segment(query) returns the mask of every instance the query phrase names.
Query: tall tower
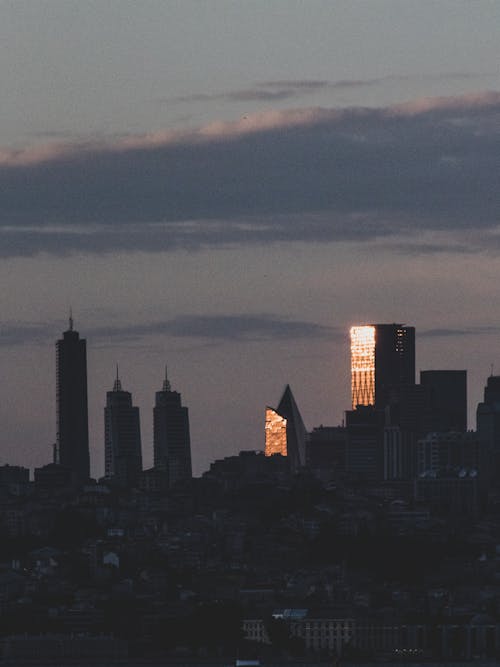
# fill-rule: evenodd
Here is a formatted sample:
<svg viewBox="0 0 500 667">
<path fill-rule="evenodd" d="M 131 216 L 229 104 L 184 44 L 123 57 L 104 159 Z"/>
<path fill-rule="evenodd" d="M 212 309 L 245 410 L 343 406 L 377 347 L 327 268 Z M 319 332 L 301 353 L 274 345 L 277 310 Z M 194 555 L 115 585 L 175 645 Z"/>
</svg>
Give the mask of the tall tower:
<svg viewBox="0 0 500 667">
<path fill-rule="evenodd" d="M 352 326 L 350 332 L 351 346 L 352 406 L 354 410 L 358 405 L 373 405 L 378 408 L 384 408 L 389 398 L 391 389 L 393 388 L 415 384 L 415 328 L 403 326 L 402 324 L 375 324 L 364 326 Z"/>
<path fill-rule="evenodd" d="M 490 475 L 498 479 L 500 472 L 500 376 L 496 376 L 490 375 L 487 379 L 487 384 L 484 390 L 484 400 L 477 405 L 476 419 L 477 421 L 477 433 L 484 451 L 489 453 L 490 459 Z"/>
<path fill-rule="evenodd" d="M 142 463 L 140 425 L 139 408 L 132 405 L 132 393 L 122 390 L 117 368 L 116 377 L 112 391 L 107 392 L 106 406 L 104 410 L 105 432 L 105 476 L 113 479 L 122 486 L 133 486 L 142 470 Z"/>
<path fill-rule="evenodd" d="M 181 405 L 181 394 L 172 390 L 167 374 L 167 369 L 165 369 L 165 377 L 162 390 L 155 393 L 155 405 L 153 409 L 154 427 L 154 464 L 155 468 L 166 471 L 168 478 L 168 486 L 172 487 L 175 483 L 191 479 L 192 473 L 189 424 L 188 408 Z"/>
<path fill-rule="evenodd" d="M 73 329 L 73 319 L 70 313 L 68 330 L 63 333 L 63 338 L 56 342 L 56 406 L 57 426 L 55 462 L 68 468 L 71 472 L 73 482 L 77 484 L 84 484 L 90 476 L 88 425 L 87 377 L 86 354 L 86 341 L 79 338 L 79 333 Z"/>
</svg>

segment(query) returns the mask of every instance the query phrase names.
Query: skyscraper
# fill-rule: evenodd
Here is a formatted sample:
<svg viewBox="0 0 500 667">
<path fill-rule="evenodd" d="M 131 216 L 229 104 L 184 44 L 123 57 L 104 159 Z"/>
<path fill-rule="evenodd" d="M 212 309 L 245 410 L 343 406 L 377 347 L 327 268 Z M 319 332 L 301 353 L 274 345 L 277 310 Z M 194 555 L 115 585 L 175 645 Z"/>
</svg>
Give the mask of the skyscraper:
<svg viewBox="0 0 500 667">
<path fill-rule="evenodd" d="M 498 478 L 500 474 L 500 376 L 494 376 L 492 375 L 487 378 L 487 384 L 484 390 L 484 401 L 478 404 L 476 413 L 477 425 L 477 433 L 484 451 L 488 453 L 491 462 L 490 471 L 490 475 Z"/>
<path fill-rule="evenodd" d="M 395 324 L 378 324 L 362 326 L 353 326 L 350 331 L 351 343 L 351 360 L 352 404 L 353 410 L 359 405 L 373 405 L 378 408 L 384 408 L 389 398 L 391 389 L 402 386 L 415 384 L 415 328 Z"/>
<path fill-rule="evenodd" d="M 291 471 L 296 471 L 305 464 L 307 432 L 298 408 L 289 385 L 287 385 L 277 409 L 266 407 L 265 438 L 265 453 L 267 457 L 275 454 L 280 454 L 288 457 Z"/>
<path fill-rule="evenodd" d="M 153 409 L 154 427 L 154 467 L 166 471 L 168 478 L 168 486 L 171 487 L 180 481 L 191 480 L 192 474 L 189 424 L 188 408 L 181 405 L 181 394 L 172 390 L 165 368 L 165 378 L 162 390 L 155 393 L 155 405 Z"/>
<path fill-rule="evenodd" d="M 420 372 L 420 384 L 428 391 L 430 407 L 427 419 L 427 430 L 439 432 L 454 431 L 463 432 L 467 431 L 467 370 L 427 370 Z"/>
<path fill-rule="evenodd" d="M 133 486 L 142 470 L 142 463 L 140 425 L 139 408 L 132 405 L 132 393 L 122 390 L 117 368 L 117 374 L 113 390 L 106 393 L 107 399 L 104 412 L 105 424 L 105 477 L 112 478 L 121 486 Z"/>
<path fill-rule="evenodd" d="M 55 462 L 71 470 L 72 483 L 81 484 L 88 480 L 90 475 L 88 425 L 87 378 L 86 355 L 86 341 L 79 338 L 78 332 L 73 329 L 73 319 L 70 314 L 69 323 L 69 329 L 63 333 L 63 338 L 56 342 L 56 401 L 57 425 Z"/>
</svg>

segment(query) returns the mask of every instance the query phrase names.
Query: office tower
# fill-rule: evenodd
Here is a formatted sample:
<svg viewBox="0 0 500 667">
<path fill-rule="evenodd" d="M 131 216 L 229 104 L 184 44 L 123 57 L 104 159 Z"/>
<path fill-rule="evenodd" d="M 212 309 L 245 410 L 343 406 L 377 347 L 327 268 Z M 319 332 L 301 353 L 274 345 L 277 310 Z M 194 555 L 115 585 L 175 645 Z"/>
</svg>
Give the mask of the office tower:
<svg viewBox="0 0 500 667">
<path fill-rule="evenodd" d="M 346 411 L 347 448 L 346 453 L 346 471 L 354 480 L 366 482 L 380 481 L 383 477 L 384 441 L 384 411 L 378 410 L 371 406 L 358 405 L 355 410 Z"/>
<path fill-rule="evenodd" d="M 345 427 L 339 426 L 324 426 L 322 425 L 309 432 L 306 450 L 306 458 L 307 466 L 314 471 L 316 476 L 320 477 L 325 482 L 330 480 L 334 477 L 338 477 L 345 473 L 346 465 L 347 431 Z"/>
<path fill-rule="evenodd" d="M 414 479 L 416 472 L 417 446 L 417 440 L 415 432 L 403 429 L 398 425 L 386 425 L 383 432 L 383 464 L 384 468 L 383 472 L 384 480 L 405 480 Z"/>
<path fill-rule="evenodd" d="M 463 432 L 467 431 L 467 372 L 463 370 L 428 370 L 420 372 L 420 385 L 428 391 L 430 407 L 427 419 L 426 430 L 440 432 L 454 431 Z"/>
<path fill-rule="evenodd" d="M 484 390 L 484 401 L 478 404 L 476 413 L 477 427 L 477 433 L 484 451 L 488 453 L 491 463 L 491 477 L 498 477 L 500 473 L 500 376 L 492 376 L 487 378 L 487 384 Z"/>
<path fill-rule="evenodd" d="M 73 483 L 82 484 L 88 480 L 90 475 L 88 425 L 87 380 L 86 353 L 86 341 L 79 338 L 79 333 L 73 329 L 73 319 L 70 314 L 69 323 L 69 329 L 63 333 L 63 338 L 56 342 L 56 399 L 57 425 L 55 462 L 67 468 L 70 472 Z"/>
<path fill-rule="evenodd" d="M 107 399 L 104 412 L 105 422 L 105 476 L 112 479 L 121 486 L 133 486 L 142 470 L 142 463 L 139 408 L 132 405 L 132 393 L 122 390 L 117 368 L 117 374 L 113 390 L 106 393 Z"/>
<path fill-rule="evenodd" d="M 379 408 L 384 408 L 388 401 L 392 389 L 405 385 L 415 385 L 415 328 L 395 324 L 378 324 L 362 326 L 353 326 L 350 331 L 351 348 L 352 406 L 354 410 L 358 405 L 373 405 Z"/>
<path fill-rule="evenodd" d="M 401 430 L 413 433 L 417 435 L 425 435 L 429 430 L 428 425 L 430 421 L 431 408 L 430 403 L 430 392 L 429 387 L 417 384 L 413 385 L 403 385 L 394 389 L 390 393 L 389 400 L 385 408 L 386 416 L 386 426 L 399 426 Z"/>
<path fill-rule="evenodd" d="M 289 385 L 287 385 L 277 409 L 266 407 L 265 438 L 265 455 L 270 456 L 278 454 L 288 457 L 290 468 L 294 473 L 305 464 L 305 453 L 307 433 L 301 416 Z"/>
<path fill-rule="evenodd" d="M 162 390 L 155 393 L 155 406 L 153 410 L 154 426 L 154 467 L 166 471 L 168 478 L 168 486 L 171 487 L 180 481 L 185 481 L 191 479 L 192 475 L 189 422 L 188 408 L 182 406 L 180 393 L 172 390 L 165 369 L 165 378 Z"/>
<path fill-rule="evenodd" d="M 472 470 L 484 472 L 484 460 L 480 440 L 477 433 L 471 432 L 459 432 L 454 431 L 443 433 L 432 432 L 428 434 L 417 442 L 417 473 L 419 474 L 467 470 Z"/>
</svg>

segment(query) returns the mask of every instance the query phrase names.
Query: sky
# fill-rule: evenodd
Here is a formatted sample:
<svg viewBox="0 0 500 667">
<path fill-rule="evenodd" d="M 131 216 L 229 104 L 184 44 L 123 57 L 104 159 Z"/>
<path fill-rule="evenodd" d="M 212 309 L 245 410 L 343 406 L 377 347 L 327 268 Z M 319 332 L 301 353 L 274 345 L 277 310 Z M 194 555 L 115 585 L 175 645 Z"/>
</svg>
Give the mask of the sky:
<svg viewBox="0 0 500 667">
<path fill-rule="evenodd" d="M 500 373 L 499 285 L 500 281 L 500 3 L 486 0 L 252 0 L 133 0 L 0 0 L 0 276 L 2 317 L 0 323 L 0 462 L 35 467 L 50 462 L 55 433 L 55 341 L 67 327 L 70 307 L 81 336 L 87 338 L 91 460 L 93 475 L 103 474 L 103 407 L 118 364 L 122 383 L 140 407 L 144 466 L 152 465 L 152 407 L 167 364 L 170 381 L 189 408 L 194 472 L 199 476 L 215 459 L 264 446 L 264 406 L 277 406 L 286 384 L 290 384 L 307 427 L 339 424 L 350 405 L 348 329 L 353 324 L 399 322 L 417 327 L 417 369 L 468 369 L 469 428 L 475 428 L 475 409 L 489 373 Z"/>
</svg>

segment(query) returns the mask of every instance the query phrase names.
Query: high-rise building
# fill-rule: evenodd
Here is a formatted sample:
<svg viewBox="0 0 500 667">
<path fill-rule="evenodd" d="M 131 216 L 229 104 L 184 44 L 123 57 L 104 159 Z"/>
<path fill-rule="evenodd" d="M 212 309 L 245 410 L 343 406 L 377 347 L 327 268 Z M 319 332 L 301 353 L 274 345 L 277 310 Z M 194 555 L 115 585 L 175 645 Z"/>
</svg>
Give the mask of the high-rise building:
<svg viewBox="0 0 500 667">
<path fill-rule="evenodd" d="M 105 425 L 105 476 L 112 479 L 121 486 L 131 486 L 135 484 L 142 469 L 142 463 L 140 425 L 139 408 L 132 405 L 132 393 L 122 390 L 117 368 L 117 374 L 113 390 L 106 393 L 107 399 L 104 411 Z"/>
<path fill-rule="evenodd" d="M 491 460 L 491 468 L 490 472 L 491 476 L 498 478 L 500 474 L 500 376 L 496 376 L 490 375 L 487 380 L 487 384 L 484 390 L 484 401 L 478 404 L 476 416 L 477 422 L 477 433 L 484 450 L 488 452 Z"/>
<path fill-rule="evenodd" d="M 344 474 L 346 469 L 347 429 L 342 426 L 324 426 L 322 425 L 309 432 L 306 451 L 306 458 L 307 466 L 314 471 L 316 476 L 327 482 Z"/>
<path fill-rule="evenodd" d="M 271 456 L 276 453 L 288 457 L 290 469 L 295 472 L 305 464 L 307 432 L 298 408 L 289 385 L 287 385 L 277 409 L 266 407 L 265 438 L 265 456 Z"/>
<path fill-rule="evenodd" d="M 351 360 L 352 404 L 353 410 L 359 405 L 373 405 L 378 408 L 384 408 L 389 400 L 391 390 L 404 385 L 415 385 L 415 328 L 395 324 L 377 324 L 351 327 L 350 333 L 351 343 Z"/>
<path fill-rule="evenodd" d="M 78 332 L 73 329 L 73 319 L 70 314 L 69 323 L 69 329 L 63 333 L 63 338 L 56 342 L 56 395 L 57 429 L 56 439 L 55 462 L 68 469 L 74 484 L 84 484 L 89 478 L 90 472 L 88 426 L 87 376 L 86 355 L 86 341 L 80 338 Z"/>
<path fill-rule="evenodd" d="M 383 477 L 383 452 L 384 411 L 376 409 L 372 406 L 359 405 L 355 410 L 346 411 L 345 415 L 346 421 L 347 442 L 346 457 L 346 470 L 349 476 L 355 480 L 367 482 L 381 481 Z"/>
<path fill-rule="evenodd" d="M 420 384 L 427 390 L 429 398 L 429 413 L 427 419 L 427 431 L 445 432 L 450 431 L 467 432 L 467 370 L 428 370 L 420 372 Z"/>
<path fill-rule="evenodd" d="M 154 464 L 155 468 L 166 471 L 168 478 L 168 486 L 171 487 L 180 481 L 191 480 L 192 474 L 189 421 L 188 409 L 181 404 L 181 394 L 171 389 L 166 371 L 162 390 L 155 393 L 155 406 L 153 410 L 154 424 Z"/>
</svg>

